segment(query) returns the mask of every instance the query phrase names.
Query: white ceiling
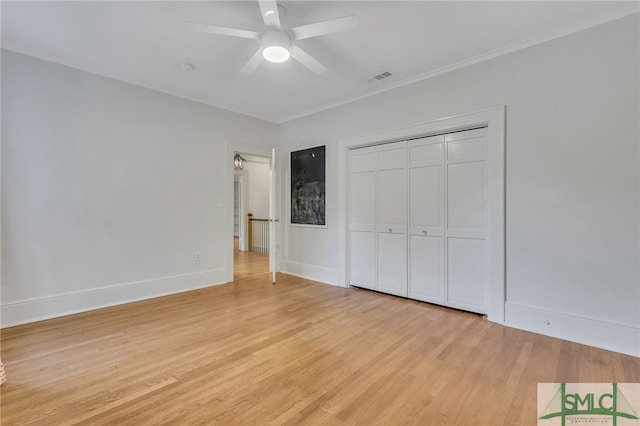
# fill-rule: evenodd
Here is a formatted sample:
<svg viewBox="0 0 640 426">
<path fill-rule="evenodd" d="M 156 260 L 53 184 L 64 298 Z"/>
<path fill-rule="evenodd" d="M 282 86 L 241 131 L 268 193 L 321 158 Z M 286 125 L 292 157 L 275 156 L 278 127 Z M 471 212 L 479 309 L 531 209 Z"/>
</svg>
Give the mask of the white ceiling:
<svg viewBox="0 0 640 426">
<path fill-rule="evenodd" d="M 293 60 L 280 64 L 263 63 L 254 74 L 247 76 L 237 73 L 258 47 L 259 41 L 191 32 L 184 27 L 185 20 L 259 31 L 265 29 L 257 1 L 131 2 L 57 2 L 2 1 L 2 47 L 9 49 L 278 123 L 477 61 L 638 11 L 636 2 L 593 1 L 543 2 L 421 1 L 282 1 L 285 11 L 281 18 L 282 26 L 286 28 L 354 14 L 358 15 L 359 25 L 355 30 L 298 41 L 299 45 L 328 68 L 328 72 L 317 76 Z M 376 83 L 365 83 L 367 76 L 390 70 L 392 77 Z M 196 70 L 189 72 L 181 71 L 177 65 L 184 61 L 194 63 Z"/>
</svg>

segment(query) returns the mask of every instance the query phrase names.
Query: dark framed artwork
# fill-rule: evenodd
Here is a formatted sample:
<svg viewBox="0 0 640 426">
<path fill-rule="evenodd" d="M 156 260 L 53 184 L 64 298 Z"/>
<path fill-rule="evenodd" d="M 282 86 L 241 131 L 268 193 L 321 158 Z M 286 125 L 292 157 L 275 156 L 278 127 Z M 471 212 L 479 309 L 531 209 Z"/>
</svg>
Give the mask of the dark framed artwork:
<svg viewBox="0 0 640 426">
<path fill-rule="evenodd" d="M 290 155 L 290 174 L 291 178 L 290 189 L 290 224 L 295 225 L 302 225 L 326 227 L 326 197 L 325 193 L 326 181 L 326 170 L 325 145 L 289 153 Z"/>
</svg>

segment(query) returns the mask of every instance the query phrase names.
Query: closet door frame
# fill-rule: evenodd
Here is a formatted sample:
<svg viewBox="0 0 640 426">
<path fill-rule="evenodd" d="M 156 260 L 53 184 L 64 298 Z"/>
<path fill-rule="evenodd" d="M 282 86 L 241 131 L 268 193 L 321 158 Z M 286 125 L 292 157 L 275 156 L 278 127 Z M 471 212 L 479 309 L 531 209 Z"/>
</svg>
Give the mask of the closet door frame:
<svg viewBox="0 0 640 426">
<path fill-rule="evenodd" d="M 488 279 L 485 291 L 485 304 L 488 319 L 494 322 L 504 323 L 505 313 L 505 155 L 505 142 L 506 106 L 500 106 L 494 108 L 456 116 L 447 117 L 414 126 L 394 129 L 339 141 L 339 182 L 338 205 L 340 214 L 338 220 L 339 232 L 340 286 L 349 287 L 349 268 L 348 199 L 348 185 L 349 173 L 348 164 L 349 150 L 356 148 L 463 130 L 486 126 L 487 130 L 488 228 L 487 242 L 488 246 Z"/>
</svg>

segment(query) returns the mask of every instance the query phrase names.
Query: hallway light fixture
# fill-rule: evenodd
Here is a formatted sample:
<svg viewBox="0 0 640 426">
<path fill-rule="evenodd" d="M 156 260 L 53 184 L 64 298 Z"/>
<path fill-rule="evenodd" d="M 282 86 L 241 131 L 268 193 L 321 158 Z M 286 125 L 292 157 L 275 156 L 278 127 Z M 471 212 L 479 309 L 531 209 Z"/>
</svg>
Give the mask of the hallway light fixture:
<svg viewBox="0 0 640 426">
<path fill-rule="evenodd" d="M 238 170 L 242 170 L 246 161 L 240 154 L 236 153 L 234 157 L 234 169 Z"/>
</svg>

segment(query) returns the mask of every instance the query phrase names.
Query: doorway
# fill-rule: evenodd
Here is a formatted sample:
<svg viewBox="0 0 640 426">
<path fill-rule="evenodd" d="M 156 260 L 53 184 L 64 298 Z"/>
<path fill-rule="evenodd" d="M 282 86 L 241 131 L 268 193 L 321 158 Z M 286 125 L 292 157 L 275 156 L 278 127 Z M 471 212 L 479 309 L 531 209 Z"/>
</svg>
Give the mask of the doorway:
<svg viewBox="0 0 640 426">
<path fill-rule="evenodd" d="M 234 152 L 233 207 L 233 281 L 269 274 L 270 240 L 270 207 L 271 158 L 265 156 L 240 152 Z"/>
</svg>

